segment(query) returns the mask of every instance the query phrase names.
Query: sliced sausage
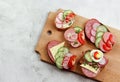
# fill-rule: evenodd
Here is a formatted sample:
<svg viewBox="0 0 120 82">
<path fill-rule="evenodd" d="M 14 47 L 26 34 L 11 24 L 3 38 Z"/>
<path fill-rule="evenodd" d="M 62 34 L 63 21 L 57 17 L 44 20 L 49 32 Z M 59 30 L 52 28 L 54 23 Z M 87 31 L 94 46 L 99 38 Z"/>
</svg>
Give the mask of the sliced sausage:
<svg viewBox="0 0 120 82">
<path fill-rule="evenodd" d="M 64 23 L 57 17 L 56 16 L 55 23 L 62 24 Z"/>
<path fill-rule="evenodd" d="M 91 35 L 91 31 L 93 27 L 93 24 L 98 23 L 99 23 L 99 21 L 95 19 L 90 19 L 90 21 L 89 19 L 85 25 L 85 31 L 86 35 L 90 40 Z"/>
<path fill-rule="evenodd" d="M 90 39 L 91 42 L 94 43 L 95 43 L 95 36 L 91 36 Z"/>
<path fill-rule="evenodd" d="M 99 23 L 94 23 L 92 27 L 94 28 L 92 29 L 96 31 L 98 26 L 102 25 Z"/>
<path fill-rule="evenodd" d="M 78 36 L 78 34 L 74 32 L 76 31 L 72 28 L 71 28 L 67 30 L 66 30 L 64 34 L 65 39 L 68 41 L 73 42 L 77 40 Z"/>
<path fill-rule="evenodd" d="M 64 69 L 69 69 L 68 64 L 70 57 L 66 56 L 65 55 L 62 65 Z"/>
<path fill-rule="evenodd" d="M 58 14 L 57 17 L 59 20 L 63 21 L 63 12 L 62 12 Z"/>
<path fill-rule="evenodd" d="M 83 68 L 81 68 L 83 73 L 84 73 L 85 76 L 90 77 L 92 78 L 97 76 L 97 73 L 94 73 L 87 69 L 82 67 Z"/>
<path fill-rule="evenodd" d="M 65 57 L 64 58 L 62 65 L 64 69 L 70 69 L 74 66 L 75 62 L 75 60 L 76 56 L 70 53 L 67 53 Z"/>
<path fill-rule="evenodd" d="M 51 48 L 55 46 L 61 42 L 54 40 L 52 41 L 50 41 L 47 46 L 47 49 L 48 55 L 53 62 L 54 62 L 54 59 L 50 51 L 50 47 Z"/>
<path fill-rule="evenodd" d="M 91 31 L 91 35 L 94 36 L 96 36 L 96 32 L 93 28 Z"/>
<path fill-rule="evenodd" d="M 61 23 L 56 23 L 56 27 L 60 29 L 64 28 L 63 27 L 63 24 Z"/>
</svg>

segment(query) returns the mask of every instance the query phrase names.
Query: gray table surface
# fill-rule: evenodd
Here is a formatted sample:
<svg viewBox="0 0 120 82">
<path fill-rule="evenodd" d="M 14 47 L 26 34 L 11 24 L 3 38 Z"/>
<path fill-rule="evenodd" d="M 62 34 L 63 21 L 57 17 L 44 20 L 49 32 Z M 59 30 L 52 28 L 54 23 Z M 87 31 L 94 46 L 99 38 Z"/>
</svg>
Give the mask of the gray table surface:
<svg viewBox="0 0 120 82">
<path fill-rule="evenodd" d="M 105 24 L 106 24 L 113 27 L 119 27 L 116 29 L 120 29 L 120 1 L 118 0 L 53 0 L 4 0 L 0 0 L 0 82 L 95 82 L 92 80 L 88 79 L 76 74 L 59 70 L 55 67 L 40 61 L 39 56 L 39 55 L 34 52 L 34 48 L 39 37 L 41 31 L 45 22 L 48 12 L 57 10 L 59 8 L 67 9 L 71 9 L 78 14 L 82 16 L 84 16 L 88 18 L 96 18 Z"/>
</svg>

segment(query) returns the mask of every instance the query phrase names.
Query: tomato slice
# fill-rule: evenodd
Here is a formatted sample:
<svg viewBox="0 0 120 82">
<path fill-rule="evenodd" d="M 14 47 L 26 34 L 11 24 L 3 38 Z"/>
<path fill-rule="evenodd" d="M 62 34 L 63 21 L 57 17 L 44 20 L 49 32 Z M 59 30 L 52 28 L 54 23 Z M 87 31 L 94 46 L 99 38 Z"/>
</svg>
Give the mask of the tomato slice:
<svg viewBox="0 0 120 82">
<path fill-rule="evenodd" d="M 109 51 L 113 48 L 112 47 L 108 47 L 105 43 L 103 46 L 104 50 Z"/>
<path fill-rule="evenodd" d="M 82 44 L 86 43 L 85 42 L 85 38 L 84 31 L 81 31 L 78 35 L 78 41 Z"/>
<path fill-rule="evenodd" d="M 113 39 L 115 39 L 113 35 L 112 34 L 110 35 L 108 40 L 113 44 L 115 43 L 115 40 Z"/>
<path fill-rule="evenodd" d="M 107 39 L 106 46 L 108 46 L 110 49 L 112 47 L 112 43 L 108 40 Z"/>
<path fill-rule="evenodd" d="M 76 55 L 72 55 L 74 56 L 71 56 L 69 61 L 68 64 L 69 69 L 70 68 L 74 67 L 75 60 L 77 56 Z"/>
</svg>

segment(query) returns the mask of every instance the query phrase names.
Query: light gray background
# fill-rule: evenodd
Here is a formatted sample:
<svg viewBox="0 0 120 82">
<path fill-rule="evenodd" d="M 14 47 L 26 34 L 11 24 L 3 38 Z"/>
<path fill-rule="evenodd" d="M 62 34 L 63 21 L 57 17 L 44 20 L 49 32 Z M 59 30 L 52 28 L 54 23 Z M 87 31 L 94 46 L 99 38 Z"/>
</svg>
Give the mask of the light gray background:
<svg viewBox="0 0 120 82">
<path fill-rule="evenodd" d="M 71 9 L 78 14 L 82 16 L 84 16 L 88 18 L 92 18 L 92 17 L 96 18 L 105 24 L 109 25 L 113 27 L 117 27 L 117 29 L 120 29 L 120 0 L 58 0 L 60 1 L 54 0 L 0 0 L 0 82 L 93 82 L 93 81 L 76 74 L 59 70 L 55 67 L 47 64 L 39 60 L 39 55 L 34 52 L 34 48 L 46 19 L 47 15 L 49 11 L 54 11 L 59 8 L 67 9 Z"/>
</svg>

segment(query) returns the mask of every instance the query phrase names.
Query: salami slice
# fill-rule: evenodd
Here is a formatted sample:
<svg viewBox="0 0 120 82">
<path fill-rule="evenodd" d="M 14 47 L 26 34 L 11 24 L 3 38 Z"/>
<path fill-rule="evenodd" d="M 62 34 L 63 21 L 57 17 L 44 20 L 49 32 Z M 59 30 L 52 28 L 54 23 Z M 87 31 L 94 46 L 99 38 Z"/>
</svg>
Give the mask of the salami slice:
<svg viewBox="0 0 120 82">
<path fill-rule="evenodd" d="M 72 53 L 67 53 L 65 57 L 64 58 L 62 65 L 64 69 L 70 69 L 74 66 L 75 62 L 75 60 L 76 56 L 71 54 Z"/>
<path fill-rule="evenodd" d="M 94 23 L 92 27 L 94 28 L 92 29 L 96 31 L 98 26 L 102 25 L 99 23 Z"/>
<path fill-rule="evenodd" d="M 62 24 L 63 22 L 57 17 L 56 16 L 55 23 Z"/>
<path fill-rule="evenodd" d="M 65 39 L 71 42 L 73 42 L 77 40 L 78 36 L 78 34 L 74 32 L 76 31 L 72 28 L 71 28 L 67 30 L 66 30 L 64 34 Z"/>
<path fill-rule="evenodd" d="M 52 61 L 53 63 L 54 61 L 54 59 L 50 51 L 50 47 L 51 48 L 60 43 L 59 41 L 53 40 L 54 41 L 50 41 L 47 46 L 47 49 L 48 55 Z"/>
<path fill-rule="evenodd" d="M 71 53 L 67 53 L 65 57 L 64 58 L 62 65 L 64 69 L 69 69 L 68 62 L 69 64 L 70 57 L 73 55 Z"/>
<path fill-rule="evenodd" d="M 82 72 L 86 75 L 84 76 L 91 77 L 92 78 L 97 76 L 97 73 L 94 73 L 85 68 L 82 67 L 81 70 L 82 68 Z"/>
<path fill-rule="evenodd" d="M 62 65 L 64 69 L 69 69 L 68 64 L 70 57 L 66 56 L 65 55 Z"/>
<path fill-rule="evenodd" d="M 96 32 L 93 28 L 91 31 L 91 35 L 94 36 L 96 36 Z"/>
<path fill-rule="evenodd" d="M 59 20 L 63 21 L 63 12 L 62 12 L 58 14 L 57 17 Z"/>
<path fill-rule="evenodd" d="M 91 36 L 90 39 L 91 42 L 94 43 L 95 43 L 95 36 Z"/>
<path fill-rule="evenodd" d="M 56 27 L 60 29 L 64 28 L 63 27 L 63 24 L 61 23 L 56 23 Z"/>
<path fill-rule="evenodd" d="M 99 21 L 95 19 L 92 19 L 88 20 L 85 26 L 85 31 L 86 35 L 90 40 L 91 35 L 91 31 L 93 27 L 93 24 L 98 23 L 99 23 Z"/>
</svg>

